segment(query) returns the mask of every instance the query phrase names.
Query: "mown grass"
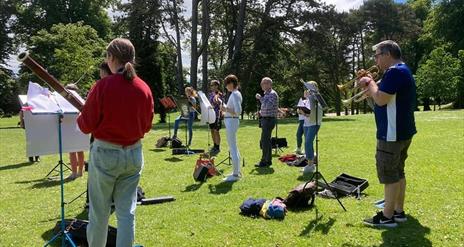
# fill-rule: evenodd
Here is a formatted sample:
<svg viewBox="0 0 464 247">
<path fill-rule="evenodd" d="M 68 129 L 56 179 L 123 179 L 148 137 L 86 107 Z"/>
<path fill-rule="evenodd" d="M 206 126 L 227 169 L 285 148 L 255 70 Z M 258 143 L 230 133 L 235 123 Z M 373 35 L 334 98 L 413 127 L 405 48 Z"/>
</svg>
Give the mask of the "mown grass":
<svg viewBox="0 0 464 247">
<path fill-rule="evenodd" d="M 328 181 L 343 173 L 368 179 L 370 185 L 365 191 L 366 196 L 359 200 L 344 197 L 342 201 L 348 211 L 344 212 L 335 200 L 317 199 L 316 207 L 310 210 L 288 213 L 283 221 L 247 218 L 239 215 L 239 206 L 247 197 L 270 198 L 277 196 L 284 197 L 290 189 L 308 178 L 301 176 L 297 168 L 287 166 L 275 160 L 271 169 L 257 169 L 252 165 L 260 159 L 259 140 L 260 131 L 253 120 L 242 121 L 238 136 L 239 149 L 246 162 L 243 172 L 245 178 L 234 184 L 222 183 L 222 177 L 215 177 L 202 184 L 195 183 L 192 177 L 193 167 L 197 156 L 172 156 L 169 149 L 155 149 L 154 142 L 168 133 L 166 124 L 155 124 L 151 132 L 143 139 L 145 164 L 140 184 L 148 197 L 173 195 L 177 201 L 156 205 L 137 207 L 136 242 L 148 246 L 464 246 L 463 198 L 464 194 L 464 111 L 440 111 L 436 112 L 416 112 L 418 133 L 413 140 L 406 167 L 408 185 L 406 203 L 409 220 L 395 229 L 381 230 L 364 227 L 360 220 L 375 213 L 372 202 L 383 197 L 383 187 L 378 183 L 374 163 L 375 141 L 375 126 L 372 114 L 365 115 L 325 118 L 320 133 L 320 170 Z M 0 119 L 0 199 L 0 246 L 41 246 L 52 236 L 51 231 L 60 215 L 59 184 L 42 178 L 57 163 L 58 155 L 44 156 L 39 164 L 26 164 L 24 130 L 15 127 L 18 118 Z M 291 153 L 295 145 L 296 120 L 286 119 L 279 124 L 279 136 L 287 138 L 290 147 L 283 152 Z M 84 178 L 65 183 L 65 197 L 67 202 L 86 189 L 86 174 Z M 84 197 L 66 207 L 66 218 L 85 218 Z M 196 123 L 192 148 L 207 148 L 207 128 Z M 223 141 L 218 161 L 224 159 L 227 154 L 225 130 L 221 130 Z M 232 170 L 230 166 L 220 165 L 226 174 Z M 115 226 L 115 215 L 111 219 L 111 224 Z"/>
</svg>

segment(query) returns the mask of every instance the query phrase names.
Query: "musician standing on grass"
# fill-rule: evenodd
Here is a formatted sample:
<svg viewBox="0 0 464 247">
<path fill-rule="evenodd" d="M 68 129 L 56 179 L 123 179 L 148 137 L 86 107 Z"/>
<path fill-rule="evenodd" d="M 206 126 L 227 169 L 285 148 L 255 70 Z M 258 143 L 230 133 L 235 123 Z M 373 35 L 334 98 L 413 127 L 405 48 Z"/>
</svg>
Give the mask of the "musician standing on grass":
<svg viewBox="0 0 464 247">
<path fill-rule="evenodd" d="M 378 85 L 369 77 L 362 77 L 359 84 L 367 89 L 367 95 L 371 97 L 375 103 L 374 111 L 377 128 L 377 141 L 376 162 L 377 172 L 380 183 L 384 184 L 384 193 L 385 205 L 384 209 L 372 218 L 364 220 L 365 224 L 378 227 L 396 227 L 398 222 L 405 222 L 407 219 L 404 210 L 404 204 L 406 185 L 405 175 L 404 171 L 405 161 L 408 156 L 407 152 L 414 134 L 417 133 L 415 125 L 414 112 L 416 101 L 416 87 L 414 79 L 410 70 L 406 64 L 401 61 L 401 50 L 397 43 L 390 40 L 386 40 L 374 46 L 376 63 L 384 73 L 382 80 Z"/>
<path fill-rule="evenodd" d="M 316 163 L 316 157 L 314 151 L 314 147 L 313 143 L 322 123 L 323 112 L 322 107 L 315 97 L 309 91 L 305 91 L 305 95 L 308 99 L 306 103 L 307 107 L 311 110 L 309 114 L 305 114 L 304 123 L 305 147 L 305 153 L 308 164 L 301 170 L 304 174 L 308 174 L 314 172 Z M 317 83 L 314 81 L 309 81 L 310 85 L 311 83 L 317 90 Z"/>
<path fill-rule="evenodd" d="M 264 92 L 264 96 L 257 94 L 255 95 L 256 99 L 260 101 L 261 105 L 261 108 L 259 112 L 259 115 L 261 119 L 261 129 L 262 129 L 260 142 L 260 146 L 262 150 L 262 156 L 260 162 L 255 165 L 255 167 L 268 167 L 272 165 L 272 153 L 271 138 L 272 132 L 276 124 L 277 119 L 279 98 L 277 93 L 272 89 L 272 79 L 268 77 L 264 77 L 261 81 L 260 85 Z"/>
<path fill-rule="evenodd" d="M 219 88 L 220 88 L 220 82 L 217 80 L 212 80 L 210 83 L 210 89 L 211 91 L 209 95 L 209 100 L 213 109 L 214 109 L 216 116 L 216 122 L 209 124 L 209 129 L 210 127 L 213 142 L 214 146 L 210 151 L 210 156 L 216 156 L 220 151 L 220 144 L 221 140 L 219 131 L 222 126 L 222 118 L 220 108 L 221 104 L 224 100 L 223 95 Z"/>
<path fill-rule="evenodd" d="M 235 75 L 229 75 L 225 78 L 224 82 L 228 91 L 230 94 L 226 105 L 221 104 L 221 111 L 224 112 L 224 122 L 226 127 L 227 139 L 228 144 L 233 167 L 233 173 L 228 176 L 223 180 L 226 182 L 234 182 L 239 180 L 241 176 L 240 167 L 240 153 L 238 149 L 237 142 L 237 133 L 239 126 L 239 117 L 242 111 L 242 96 L 238 89 L 239 84 L 238 79 Z"/>
<path fill-rule="evenodd" d="M 87 238 L 90 247 L 105 247 L 107 238 L 108 226 L 112 199 L 114 199 L 117 221 L 117 246 L 132 246 L 134 241 L 135 226 L 136 189 L 139 182 L 143 164 L 143 157 L 141 140 L 151 128 L 152 124 L 154 104 L 151 91 L 147 84 L 137 76 L 134 68 L 135 52 L 134 46 L 129 40 L 120 38 L 112 40 L 107 48 L 107 61 L 113 75 L 108 76 L 98 81 L 90 92 L 86 102 L 77 121 L 80 128 L 84 133 L 92 133 L 95 139 L 90 149 L 90 161 L 88 175 L 89 212 L 89 224 L 87 228 Z"/>
</svg>

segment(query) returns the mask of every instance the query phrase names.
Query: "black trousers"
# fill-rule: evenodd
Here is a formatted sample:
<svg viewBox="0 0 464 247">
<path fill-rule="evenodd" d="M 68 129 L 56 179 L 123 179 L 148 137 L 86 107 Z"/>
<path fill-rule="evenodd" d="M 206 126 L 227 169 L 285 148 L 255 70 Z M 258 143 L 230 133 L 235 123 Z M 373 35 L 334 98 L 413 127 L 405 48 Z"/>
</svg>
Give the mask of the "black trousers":
<svg viewBox="0 0 464 247">
<path fill-rule="evenodd" d="M 262 154 L 261 161 L 262 163 L 271 164 L 272 162 L 272 151 L 271 140 L 272 132 L 274 128 L 276 125 L 276 118 L 262 118 L 261 121 L 261 130 L 262 128 L 260 143 L 260 147 L 262 150 Z"/>
</svg>

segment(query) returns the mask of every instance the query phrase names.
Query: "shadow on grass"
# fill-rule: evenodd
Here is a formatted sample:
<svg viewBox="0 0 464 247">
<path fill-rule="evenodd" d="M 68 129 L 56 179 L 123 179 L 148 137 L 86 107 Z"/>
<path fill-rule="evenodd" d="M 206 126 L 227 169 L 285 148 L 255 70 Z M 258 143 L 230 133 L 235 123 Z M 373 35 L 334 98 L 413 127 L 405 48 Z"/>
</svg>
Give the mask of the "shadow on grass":
<svg viewBox="0 0 464 247">
<path fill-rule="evenodd" d="M 169 157 L 171 158 L 167 158 L 163 159 L 166 161 L 173 162 L 179 162 L 184 161 L 182 159 L 175 157 Z"/>
<path fill-rule="evenodd" d="M 9 126 L 7 127 L 0 127 L 0 130 L 5 129 L 5 130 L 10 129 L 20 129 L 20 127 L 17 127 Z"/>
<path fill-rule="evenodd" d="M 149 151 L 158 152 L 156 153 L 161 152 L 167 151 L 165 150 L 167 149 L 156 148 L 154 149 L 149 149 Z"/>
<path fill-rule="evenodd" d="M 60 179 L 53 179 L 53 180 L 45 178 L 41 178 L 39 179 L 29 180 L 14 182 L 17 184 L 25 184 L 34 183 L 31 187 L 31 188 L 36 189 L 52 187 L 60 185 L 61 182 Z M 70 182 L 73 180 L 69 179 L 64 179 L 64 183 Z"/>
<path fill-rule="evenodd" d="M 421 225 L 419 221 L 415 218 L 409 215 L 408 214 L 408 219 L 405 223 L 400 223 L 398 227 L 392 229 L 388 229 L 382 232 L 382 236 L 383 242 L 379 247 L 395 246 L 402 246 L 406 244 L 406 243 L 411 246 L 416 246 L 429 247 L 433 245 L 430 240 L 425 237 L 432 231 L 428 227 Z"/>
<path fill-rule="evenodd" d="M 195 191 L 199 189 L 200 189 L 203 184 L 204 183 L 195 183 L 190 185 L 189 185 L 185 187 L 185 189 L 181 192 L 190 192 Z"/>
<path fill-rule="evenodd" d="M 322 234 L 327 235 L 330 230 L 330 228 L 334 225 L 335 221 L 335 219 L 331 217 L 327 219 L 326 221 L 322 215 L 318 216 L 317 210 L 317 206 L 316 209 L 316 218 L 309 222 L 309 223 L 302 231 L 299 236 L 304 237 L 302 236 L 309 237 L 311 231 L 320 231 Z"/>
<path fill-rule="evenodd" d="M 265 175 L 272 174 L 276 171 L 271 167 L 255 167 L 255 168 L 251 170 L 249 174 L 260 175 Z"/>
<path fill-rule="evenodd" d="M 209 184 L 208 187 L 210 191 L 211 194 L 217 194 L 217 195 L 221 194 L 225 194 L 231 191 L 232 187 L 234 183 L 235 182 L 222 182 L 220 183 L 215 185 Z"/>
<path fill-rule="evenodd" d="M 12 164 L 0 167 L 0 171 L 5 170 L 13 169 L 29 166 L 34 164 L 34 162 L 22 162 L 24 163 Z"/>
</svg>

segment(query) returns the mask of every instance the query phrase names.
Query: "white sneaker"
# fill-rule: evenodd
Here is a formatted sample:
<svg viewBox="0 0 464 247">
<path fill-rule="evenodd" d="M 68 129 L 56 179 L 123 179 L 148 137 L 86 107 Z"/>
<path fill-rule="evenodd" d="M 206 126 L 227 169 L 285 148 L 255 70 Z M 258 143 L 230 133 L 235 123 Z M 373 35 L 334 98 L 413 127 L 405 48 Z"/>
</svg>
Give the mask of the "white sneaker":
<svg viewBox="0 0 464 247">
<path fill-rule="evenodd" d="M 240 176 L 238 175 L 230 175 L 226 177 L 222 180 L 225 182 L 235 182 L 240 180 Z"/>
<path fill-rule="evenodd" d="M 302 148 L 296 148 L 294 151 L 294 153 L 298 155 L 302 155 L 303 153 L 301 149 Z"/>
<path fill-rule="evenodd" d="M 301 172 L 303 172 L 303 174 L 307 174 L 312 173 L 315 171 L 315 165 L 313 164 L 309 164 L 311 165 L 306 165 L 305 167 L 301 169 Z"/>
</svg>

